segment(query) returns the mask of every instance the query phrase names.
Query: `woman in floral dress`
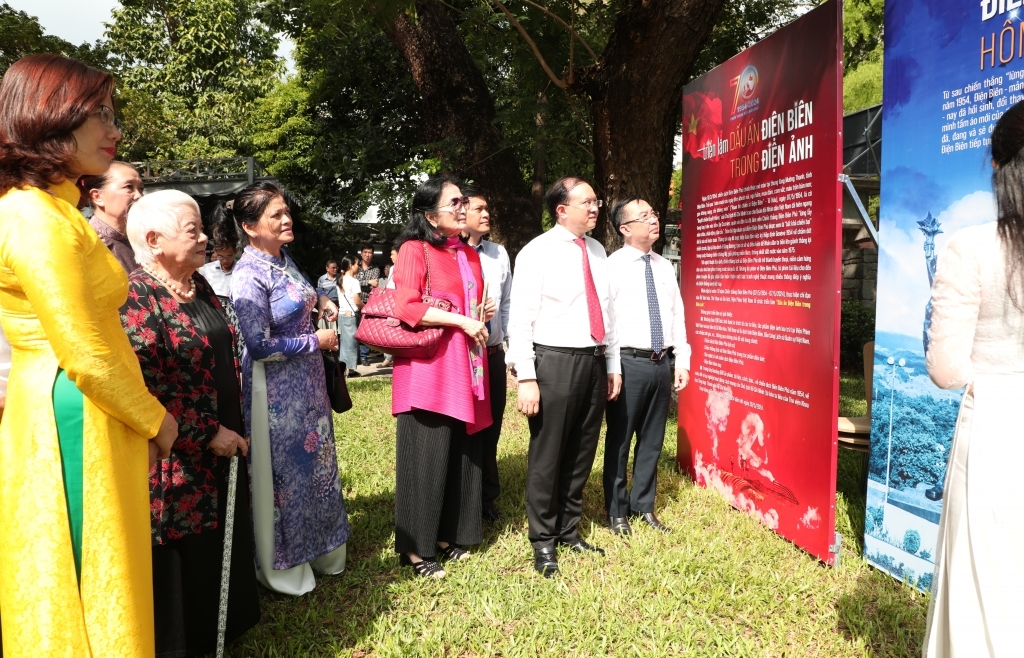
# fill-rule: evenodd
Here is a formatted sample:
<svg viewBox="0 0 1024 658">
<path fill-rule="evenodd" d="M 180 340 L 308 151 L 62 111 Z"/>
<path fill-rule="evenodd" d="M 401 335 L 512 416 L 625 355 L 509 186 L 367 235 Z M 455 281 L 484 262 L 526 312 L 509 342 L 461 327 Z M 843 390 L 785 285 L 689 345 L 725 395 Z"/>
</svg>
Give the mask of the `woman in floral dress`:
<svg viewBox="0 0 1024 658">
<path fill-rule="evenodd" d="M 259 183 L 242 190 L 234 201 L 233 213 L 250 240 L 232 275 L 231 297 L 244 341 L 242 364 L 244 410 L 252 441 L 250 457 L 259 582 L 278 592 L 300 596 L 315 587 L 313 569 L 333 575 L 343 570 L 349 529 L 337 465 L 331 415 L 320 350 L 337 350 L 338 338 L 334 329 L 314 330 L 310 312 L 317 306 L 330 321 L 336 318 L 337 308 L 321 291 L 311 287 L 282 246 L 294 240 L 291 217 L 284 191 L 271 183 Z"/>
<path fill-rule="evenodd" d="M 149 194 L 131 206 L 126 231 L 141 267 L 130 274 L 128 297 L 121 309 L 121 321 L 140 364 L 147 387 L 178 421 L 178 434 L 168 458 L 158 461 L 150 470 L 150 489 L 156 652 L 157 658 L 181 658 L 211 653 L 216 647 L 230 457 L 248 448 L 243 425 L 234 333 L 210 284 L 195 271 L 203 263 L 206 243 L 198 206 L 190 196 L 174 189 Z M 238 470 L 234 516 L 226 638 L 230 642 L 260 622 L 260 612 L 253 561 L 247 472 L 244 467 Z"/>
</svg>

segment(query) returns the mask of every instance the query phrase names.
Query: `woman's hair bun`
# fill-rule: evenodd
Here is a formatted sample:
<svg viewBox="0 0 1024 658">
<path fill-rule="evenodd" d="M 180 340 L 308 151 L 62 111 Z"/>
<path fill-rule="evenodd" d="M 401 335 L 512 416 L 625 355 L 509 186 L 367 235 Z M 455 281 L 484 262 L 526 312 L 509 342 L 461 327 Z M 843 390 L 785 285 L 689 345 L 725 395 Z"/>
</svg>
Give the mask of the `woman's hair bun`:
<svg viewBox="0 0 1024 658">
<path fill-rule="evenodd" d="M 221 203 L 216 206 L 210 216 L 211 232 L 213 243 L 215 249 L 233 248 L 237 248 L 239 240 L 239 235 L 236 223 L 232 209 Z"/>
</svg>

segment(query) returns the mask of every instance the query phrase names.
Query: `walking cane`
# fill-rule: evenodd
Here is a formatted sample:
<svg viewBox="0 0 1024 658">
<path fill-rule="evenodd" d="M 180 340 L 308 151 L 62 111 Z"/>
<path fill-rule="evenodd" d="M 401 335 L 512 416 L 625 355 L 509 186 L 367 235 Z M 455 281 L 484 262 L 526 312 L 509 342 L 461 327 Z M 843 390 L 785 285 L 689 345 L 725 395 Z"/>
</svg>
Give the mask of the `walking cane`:
<svg viewBox="0 0 1024 658">
<path fill-rule="evenodd" d="M 233 538 L 234 512 L 235 507 L 238 469 L 238 457 L 237 452 L 230 460 L 228 491 L 224 524 L 224 543 L 222 563 L 217 636 L 216 658 L 223 658 L 225 642 L 231 557 Z"/>
</svg>

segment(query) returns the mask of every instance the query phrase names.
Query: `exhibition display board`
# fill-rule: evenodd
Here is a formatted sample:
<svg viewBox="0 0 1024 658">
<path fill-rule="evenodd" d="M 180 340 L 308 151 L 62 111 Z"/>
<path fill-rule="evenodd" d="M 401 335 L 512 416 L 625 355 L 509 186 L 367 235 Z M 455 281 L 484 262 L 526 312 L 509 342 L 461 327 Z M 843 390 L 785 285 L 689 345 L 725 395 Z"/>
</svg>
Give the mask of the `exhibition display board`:
<svg viewBox="0 0 1024 658">
<path fill-rule="evenodd" d="M 1024 29 L 1021 2 L 997 0 L 967 3 L 950 0 L 887 0 L 885 8 L 883 127 L 886 143 L 882 161 L 873 410 L 864 553 L 870 563 L 927 591 L 931 583 L 947 459 L 954 432 L 962 391 L 944 391 L 932 384 L 925 367 L 930 308 L 930 285 L 944 244 L 956 230 L 995 219 L 988 136 L 1003 110 L 1024 99 Z"/>
<path fill-rule="evenodd" d="M 699 484 L 717 490 L 732 503 L 825 562 L 834 564 L 838 394 L 838 350 L 841 279 L 841 129 L 842 123 L 841 2 L 831 0 L 684 87 L 681 247 L 681 290 L 685 306 L 687 334 L 692 347 L 691 384 L 679 396 L 679 463 Z"/>
</svg>

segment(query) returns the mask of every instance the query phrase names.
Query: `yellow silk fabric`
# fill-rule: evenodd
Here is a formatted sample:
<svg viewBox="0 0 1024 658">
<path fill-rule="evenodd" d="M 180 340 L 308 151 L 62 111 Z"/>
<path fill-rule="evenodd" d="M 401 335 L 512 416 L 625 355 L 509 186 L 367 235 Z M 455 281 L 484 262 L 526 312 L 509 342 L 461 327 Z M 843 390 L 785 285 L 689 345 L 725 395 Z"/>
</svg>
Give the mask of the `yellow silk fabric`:
<svg viewBox="0 0 1024 658">
<path fill-rule="evenodd" d="M 11 191 L 0 197 L 0 304 L 3 328 L 13 349 L 6 407 L 0 427 L 0 617 L 5 657 L 154 656 L 147 438 L 156 435 L 165 412 L 161 404 L 147 392 L 138 362 L 119 321 L 119 308 L 127 296 L 127 275 L 74 206 L 79 191 L 67 181 L 47 191 L 34 188 Z M 84 395 L 84 465 L 81 593 L 76 578 L 51 392 L 59 365 Z"/>
</svg>

